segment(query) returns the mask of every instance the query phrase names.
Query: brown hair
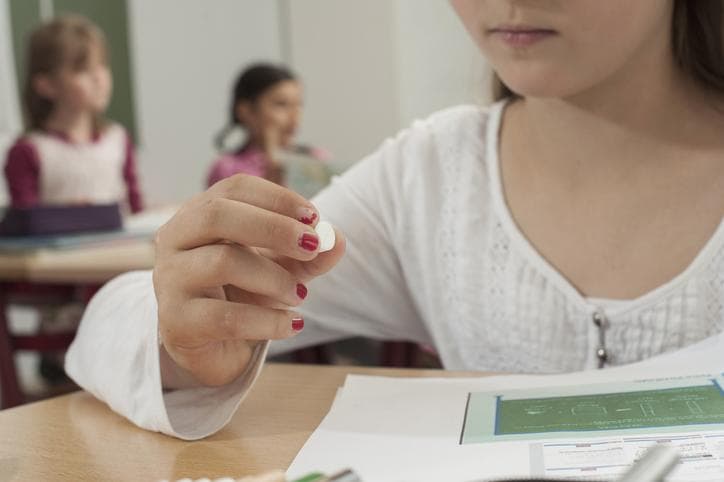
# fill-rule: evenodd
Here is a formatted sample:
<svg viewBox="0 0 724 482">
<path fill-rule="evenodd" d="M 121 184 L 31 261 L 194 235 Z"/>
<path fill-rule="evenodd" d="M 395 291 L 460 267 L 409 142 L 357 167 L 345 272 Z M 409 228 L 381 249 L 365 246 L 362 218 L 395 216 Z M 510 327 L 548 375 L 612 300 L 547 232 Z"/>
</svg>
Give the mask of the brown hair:
<svg viewBox="0 0 724 482">
<path fill-rule="evenodd" d="M 690 77 L 696 80 L 707 89 L 724 94 L 724 9 L 722 0 L 674 0 L 674 6 L 672 20 L 672 49 L 675 61 Z M 494 101 L 517 96 L 511 89 L 504 84 L 497 74 L 493 72 L 493 82 L 492 87 Z"/>
<path fill-rule="evenodd" d="M 36 91 L 33 85 L 34 78 L 39 75 L 54 75 L 66 66 L 77 72 L 86 68 L 93 47 L 99 48 L 103 57 L 107 58 L 107 52 L 105 38 L 101 30 L 87 18 L 77 15 L 64 15 L 42 25 L 32 32 L 28 45 L 26 70 L 23 94 L 25 122 L 27 130 L 42 128 L 54 109 L 53 102 Z M 100 127 L 102 119 L 96 118 L 96 127 Z"/>
</svg>

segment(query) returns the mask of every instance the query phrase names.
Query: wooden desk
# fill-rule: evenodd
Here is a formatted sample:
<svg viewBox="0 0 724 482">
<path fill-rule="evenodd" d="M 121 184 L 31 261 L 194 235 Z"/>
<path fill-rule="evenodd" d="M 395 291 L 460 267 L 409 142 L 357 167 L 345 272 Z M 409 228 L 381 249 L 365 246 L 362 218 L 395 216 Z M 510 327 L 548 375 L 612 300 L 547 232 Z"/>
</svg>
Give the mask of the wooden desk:
<svg viewBox="0 0 724 482">
<path fill-rule="evenodd" d="M 14 253 L 0 252 L 0 281 L 16 281 L 55 284 L 101 284 L 120 274 L 128 271 L 153 268 L 154 250 L 150 237 L 120 239 L 116 241 L 108 240 L 101 241 L 97 244 L 82 245 L 63 249 L 43 249 L 35 251 Z M 178 205 L 154 206 L 126 219 L 124 223 L 131 232 L 142 233 L 151 233 L 173 216 L 178 209 Z"/>
<path fill-rule="evenodd" d="M 137 428 L 86 393 L 81 392 L 0 412 L 0 480 L 96 480 L 100 481 L 123 480 L 154 481 L 163 479 L 236 477 L 277 469 L 285 469 L 330 408 L 337 389 L 343 382 L 347 373 L 418 377 L 475 375 L 471 373 L 447 372 L 436 370 L 416 370 L 299 365 L 268 364 L 258 382 L 229 425 L 217 434 L 201 441 L 185 442 Z"/>
<path fill-rule="evenodd" d="M 83 246 L 75 248 L 56 250 L 43 250 L 10 254 L 6 253 L 0 254 L 0 281 L 18 281 L 38 283 L 67 284 L 101 284 L 124 272 L 140 269 L 149 269 L 153 267 L 154 257 L 153 243 L 147 239 L 127 239 L 108 244 Z"/>
</svg>

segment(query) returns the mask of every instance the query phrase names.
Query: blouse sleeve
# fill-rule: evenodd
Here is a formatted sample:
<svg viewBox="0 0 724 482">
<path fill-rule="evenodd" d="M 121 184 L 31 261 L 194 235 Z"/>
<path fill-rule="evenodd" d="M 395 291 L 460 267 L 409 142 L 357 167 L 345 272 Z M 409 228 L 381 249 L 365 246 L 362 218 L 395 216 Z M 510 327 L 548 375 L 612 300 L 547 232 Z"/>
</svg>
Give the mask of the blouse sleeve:
<svg viewBox="0 0 724 482">
<path fill-rule="evenodd" d="M 408 188 L 404 186 L 406 165 L 430 154 L 429 133 L 424 126 L 419 126 L 383 143 L 380 149 L 351 169 L 313 200 L 324 218 L 346 235 L 348 252 L 333 270 L 309 284 L 309 297 L 299 309 L 305 317 L 305 330 L 290 340 L 259 343 L 246 372 L 224 387 L 191 387 L 165 391 L 162 380 L 162 352 L 159 346 L 157 305 L 150 271 L 125 274 L 108 283 L 94 298 L 85 313 L 76 337 L 66 357 L 66 372 L 82 387 L 139 426 L 185 439 L 198 439 L 218 431 L 229 421 L 258 376 L 268 349 L 278 352 L 355 335 L 384 339 L 402 339 L 426 343 L 431 341 L 413 297 L 399 258 L 401 217 L 406 215 L 405 206 Z"/>
<path fill-rule="evenodd" d="M 20 139 L 11 148 L 8 152 L 4 171 L 11 203 L 12 207 L 31 207 L 37 205 L 40 201 L 39 183 L 40 171 L 40 163 L 37 152 L 33 144 L 29 141 L 25 139 Z"/>
</svg>

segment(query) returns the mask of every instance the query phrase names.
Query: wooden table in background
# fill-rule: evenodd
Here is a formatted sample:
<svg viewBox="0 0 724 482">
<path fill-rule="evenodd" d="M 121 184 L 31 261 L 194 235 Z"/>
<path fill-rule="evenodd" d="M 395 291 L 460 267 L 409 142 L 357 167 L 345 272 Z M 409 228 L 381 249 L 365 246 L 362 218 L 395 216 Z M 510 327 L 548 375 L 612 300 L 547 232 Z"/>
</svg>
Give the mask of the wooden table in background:
<svg viewBox="0 0 724 482">
<path fill-rule="evenodd" d="M 126 239 L 106 244 L 82 246 L 66 249 L 47 249 L 25 252 L 0 254 L 0 281 L 8 281 L 57 284 L 104 283 L 119 274 L 138 269 L 148 269 L 153 266 L 154 256 L 153 243 L 147 239 Z"/>
<path fill-rule="evenodd" d="M 484 374 L 407 369 L 356 368 L 351 367 L 269 364 L 228 426 L 215 435 L 200 441 L 187 442 L 137 428 L 88 394 L 81 392 L 0 412 L 0 481 L 52 480 L 141 481 L 175 480 L 186 477 L 199 478 L 239 477 L 275 469 L 285 469 L 329 410 L 337 390 L 348 373 L 390 376 L 427 377 L 479 376 Z"/>
</svg>

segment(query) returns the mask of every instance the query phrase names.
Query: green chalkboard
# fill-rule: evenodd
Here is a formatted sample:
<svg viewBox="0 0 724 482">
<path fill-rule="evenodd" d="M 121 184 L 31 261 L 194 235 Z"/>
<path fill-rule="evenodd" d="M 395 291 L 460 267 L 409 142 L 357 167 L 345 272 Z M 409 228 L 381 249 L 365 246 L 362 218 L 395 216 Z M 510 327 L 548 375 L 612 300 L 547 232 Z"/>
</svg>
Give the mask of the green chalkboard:
<svg viewBox="0 0 724 482">
<path fill-rule="evenodd" d="M 33 0 L 9 0 L 14 60 L 17 76 L 18 95 L 21 96 L 24 83 L 26 67 L 26 42 L 33 28 L 39 23 L 40 15 L 39 1 Z"/>
</svg>

